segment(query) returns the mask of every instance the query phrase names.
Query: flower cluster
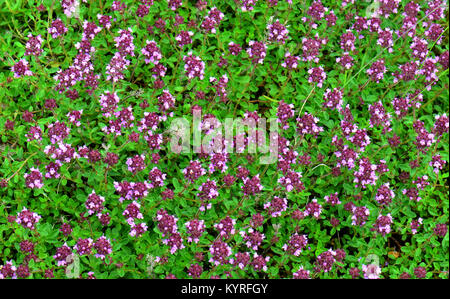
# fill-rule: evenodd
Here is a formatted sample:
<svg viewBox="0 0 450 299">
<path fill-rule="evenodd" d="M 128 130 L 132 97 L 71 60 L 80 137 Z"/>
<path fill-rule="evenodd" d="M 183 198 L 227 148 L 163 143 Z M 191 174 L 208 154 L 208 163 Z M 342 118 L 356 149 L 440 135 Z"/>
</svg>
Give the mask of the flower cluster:
<svg viewBox="0 0 450 299">
<path fill-rule="evenodd" d="M 284 44 L 288 37 L 289 32 L 285 26 L 277 19 L 274 23 L 270 24 L 267 25 L 268 35 L 268 40 L 274 42 Z"/>
<path fill-rule="evenodd" d="M 259 64 L 263 64 L 264 60 L 266 56 L 267 46 L 264 42 L 256 41 L 250 41 L 249 43 L 249 47 L 246 51 L 249 56 L 254 64 L 258 63 Z"/>
<path fill-rule="evenodd" d="M 60 36 L 64 35 L 67 31 L 68 30 L 60 18 L 53 20 L 50 28 L 48 28 L 48 32 L 52 35 L 52 38 L 57 38 Z"/>
<path fill-rule="evenodd" d="M 186 76 L 190 79 L 197 77 L 201 80 L 203 80 L 204 76 L 205 63 L 202 61 L 200 57 L 192 55 L 192 52 L 189 52 L 188 55 L 183 57 L 183 61 L 185 62 L 185 66 L 184 69 L 186 73 Z"/>
<path fill-rule="evenodd" d="M 329 278 L 448 278 L 446 246 L 448 242 L 448 172 L 449 104 L 446 98 L 448 82 L 448 0 L 378 0 L 371 4 L 354 1 L 235 0 L 231 6 L 200 0 L 193 1 L 171 0 L 110 1 L 60 0 L 49 6 L 31 1 L 19 5 L 20 14 L 7 14 L 5 42 L 10 46 L 0 59 L 6 65 L 0 85 L 0 197 L 2 201 L 0 228 L 3 240 L 0 279 L 31 278 L 66 278 L 70 269 L 81 271 L 76 278 L 226 278 L 292 279 Z M 28 27 L 22 17 L 29 14 L 34 21 Z"/>
<path fill-rule="evenodd" d="M 27 228 L 33 230 L 36 228 L 36 224 L 38 223 L 41 218 L 42 217 L 35 212 L 33 212 L 29 211 L 25 206 L 18 214 L 15 221 L 19 224 L 20 224 L 25 228 Z"/>
<path fill-rule="evenodd" d="M 26 187 L 34 189 L 39 189 L 43 187 L 44 186 L 43 182 L 43 178 L 42 174 L 39 169 L 33 167 L 33 168 L 30 169 L 30 173 L 25 173 L 24 175 Z"/>
<path fill-rule="evenodd" d="M 297 69 L 300 59 L 300 57 L 292 55 L 291 54 L 290 52 L 286 52 L 284 58 L 285 56 L 285 60 L 281 63 L 281 66 L 290 70 L 292 70 Z"/>
<path fill-rule="evenodd" d="M 231 236 L 235 234 L 235 230 L 236 220 L 232 219 L 228 216 L 226 218 L 222 219 L 219 223 L 215 224 L 214 223 L 214 228 L 218 231 L 220 236 L 226 239 L 230 238 Z"/>
<path fill-rule="evenodd" d="M 189 236 L 186 240 L 190 243 L 195 242 L 193 243 L 198 243 L 201 237 L 205 231 L 205 227 L 204 220 L 192 219 L 194 220 L 188 221 L 185 225 Z"/>
<path fill-rule="evenodd" d="M 305 112 L 303 116 L 298 118 L 297 119 L 297 129 L 299 133 L 299 134 L 304 135 L 308 134 L 317 136 L 320 132 L 323 132 L 323 127 L 316 126 L 319 120 L 319 118 L 315 117 L 311 114 Z"/>
<path fill-rule="evenodd" d="M 390 214 L 385 215 L 387 216 L 379 215 L 375 223 L 375 230 L 384 236 L 392 231 L 390 226 L 392 223 L 392 218 Z"/>
<path fill-rule="evenodd" d="M 192 44 L 192 40 L 193 32 L 191 31 L 185 31 L 181 30 L 179 34 L 175 38 L 178 43 L 178 46 L 182 48 L 183 48 L 183 46 L 190 44 Z"/>
<path fill-rule="evenodd" d="M 283 245 L 283 249 L 289 253 L 295 256 L 299 256 L 301 252 L 306 246 L 308 243 L 308 239 L 306 235 L 299 235 L 296 233 L 292 235 L 288 242 L 288 243 Z"/>
<path fill-rule="evenodd" d="M 85 201 L 85 206 L 88 211 L 89 216 L 90 215 L 94 214 L 98 215 L 99 214 L 103 211 L 104 207 L 105 198 L 102 196 L 97 195 L 94 189 L 88 196 L 86 202 Z"/>
<path fill-rule="evenodd" d="M 22 76 L 32 76 L 33 74 L 30 70 L 29 68 L 28 61 L 24 59 L 20 59 L 18 62 L 11 67 L 11 71 L 14 73 L 14 77 L 18 78 Z"/>
<path fill-rule="evenodd" d="M 264 205 L 264 209 L 268 210 L 271 216 L 274 217 L 278 217 L 282 215 L 282 212 L 286 211 L 287 207 L 287 200 L 286 198 L 282 198 L 275 196 L 272 201 L 268 202 L 265 204 Z"/>
</svg>

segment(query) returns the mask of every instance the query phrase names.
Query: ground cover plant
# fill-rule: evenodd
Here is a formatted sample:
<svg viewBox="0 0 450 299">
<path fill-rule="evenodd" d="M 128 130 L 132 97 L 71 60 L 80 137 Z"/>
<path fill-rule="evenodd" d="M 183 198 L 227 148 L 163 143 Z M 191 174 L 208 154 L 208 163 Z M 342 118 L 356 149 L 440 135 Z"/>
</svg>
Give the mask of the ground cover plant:
<svg viewBox="0 0 450 299">
<path fill-rule="evenodd" d="M 214 1 L 160 0 L 124 1 L 68 0 L 2 1 L 0 5 L 0 137 L 0 278 L 385 278 L 448 278 L 449 156 L 448 3 L 440 0 L 421 1 L 397 0 L 365 1 L 228 0 Z M 216 132 L 226 119 L 242 120 L 249 124 L 267 122 L 267 129 L 235 131 L 230 138 Z M 173 140 L 187 135 L 185 147 Z M 196 131 L 204 143 L 194 143 Z"/>
</svg>

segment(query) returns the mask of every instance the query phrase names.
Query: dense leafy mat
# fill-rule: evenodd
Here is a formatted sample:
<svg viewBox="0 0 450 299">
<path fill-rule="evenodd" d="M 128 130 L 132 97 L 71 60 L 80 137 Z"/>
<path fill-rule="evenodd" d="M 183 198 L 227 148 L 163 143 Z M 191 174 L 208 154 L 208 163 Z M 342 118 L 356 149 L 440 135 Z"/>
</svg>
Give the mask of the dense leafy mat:
<svg viewBox="0 0 450 299">
<path fill-rule="evenodd" d="M 170 0 L 122 1 L 66 0 L 8 1 L 1 1 L 0 112 L 0 278 L 440 278 L 448 278 L 448 158 L 449 125 L 448 112 L 448 5 L 440 0 L 324 1 L 244 0 L 202 1 Z M 191 146 L 187 152 L 176 154 L 170 144 L 175 120 L 185 119 L 189 125 L 201 113 L 202 138 L 210 136 L 214 130 L 207 127 L 206 119 L 278 120 L 269 128 L 280 128 L 265 141 L 275 141 L 273 163 L 261 163 L 267 152 L 249 150 L 255 141 L 251 134 L 238 134 L 228 143 L 221 135 L 214 138 L 229 147 L 209 154 L 205 149 Z M 232 148 L 245 135 L 245 147 Z M 186 130 L 190 139 L 198 125 Z M 259 130 L 258 137 L 269 135 Z"/>
</svg>

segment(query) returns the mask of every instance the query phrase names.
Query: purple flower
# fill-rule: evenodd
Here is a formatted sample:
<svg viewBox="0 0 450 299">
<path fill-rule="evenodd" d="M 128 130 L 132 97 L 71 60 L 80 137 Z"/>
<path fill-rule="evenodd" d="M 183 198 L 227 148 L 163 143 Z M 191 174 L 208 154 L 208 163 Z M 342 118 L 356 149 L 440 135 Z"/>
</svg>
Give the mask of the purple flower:
<svg viewBox="0 0 450 299">
<path fill-rule="evenodd" d="M 249 43 L 249 47 L 246 51 L 254 64 L 258 63 L 259 64 L 263 64 L 263 62 L 266 56 L 267 46 L 263 42 L 255 41 L 250 41 Z"/>
<path fill-rule="evenodd" d="M 33 168 L 30 169 L 30 173 L 25 173 L 24 175 L 25 181 L 25 185 L 29 188 L 35 189 L 39 189 L 43 187 L 43 185 L 44 187 L 42 174 L 39 169 L 33 167 Z"/>
<path fill-rule="evenodd" d="M 117 82 L 120 80 L 124 79 L 124 76 L 123 71 L 127 69 L 131 62 L 124 57 L 126 56 L 119 52 L 116 52 L 110 62 L 106 67 L 106 80 Z"/>
<path fill-rule="evenodd" d="M 219 231 L 220 236 L 226 239 L 230 238 L 236 232 L 234 227 L 236 223 L 236 221 L 235 219 L 231 219 L 228 215 L 227 217 L 223 219 L 218 223 L 214 224 L 214 228 Z"/>
<path fill-rule="evenodd" d="M 311 279 L 310 272 L 309 270 L 306 270 L 302 267 L 304 266 L 300 266 L 299 270 L 293 273 L 293 279 Z"/>
<path fill-rule="evenodd" d="M 103 211 L 104 207 L 103 205 L 105 201 L 105 198 L 96 194 L 94 189 L 88 196 L 88 197 L 85 203 L 85 206 L 88 211 L 89 215 L 101 213 Z"/>
<path fill-rule="evenodd" d="M 118 32 L 119 36 L 115 37 L 114 39 L 116 47 L 123 56 L 129 55 L 131 56 L 135 56 L 134 51 L 135 47 L 133 43 L 134 37 L 133 37 L 131 28 L 129 28 L 125 30 L 121 29 Z"/>
<path fill-rule="evenodd" d="M 354 172 L 354 182 L 356 183 L 355 187 L 359 187 L 361 186 L 364 190 L 366 187 L 366 185 L 375 185 L 378 178 L 378 177 L 375 172 L 377 168 L 376 164 L 371 164 L 368 158 L 364 157 L 359 162 L 359 166 L 358 170 Z"/>
<path fill-rule="evenodd" d="M 325 201 L 333 206 L 340 204 L 341 204 L 341 202 L 338 197 L 338 193 L 336 192 L 333 194 L 331 194 L 324 197 Z"/>
<path fill-rule="evenodd" d="M 16 64 L 12 66 L 11 70 L 14 74 L 14 77 L 18 78 L 22 76 L 32 76 L 33 74 L 30 70 L 28 65 L 28 61 L 24 60 L 26 59 L 20 59 Z"/>
<path fill-rule="evenodd" d="M 269 262 L 270 258 L 269 256 L 264 257 L 259 255 L 256 253 L 255 252 L 253 256 L 253 260 L 251 263 L 255 271 L 267 271 L 267 262 Z"/>
<path fill-rule="evenodd" d="M 160 187 L 164 186 L 164 181 L 166 178 L 166 174 L 162 173 L 157 167 L 154 167 L 150 172 L 148 177 L 149 179 L 149 187 L 152 188 Z"/>
<path fill-rule="evenodd" d="M 305 206 L 305 210 L 304 214 L 305 216 L 309 216 L 309 215 L 317 219 L 319 219 L 320 215 L 322 211 L 322 207 L 319 203 L 318 205 L 317 199 L 313 199 L 312 201 Z"/>
<path fill-rule="evenodd" d="M 217 186 L 215 181 L 209 179 L 199 187 L 199 191 L 201 191 L 196 195 L 201 199 L 202 203 L 199 209 L 201 211 L 205 211 L 205 209 L 211 209 L 211 205 L 210 200 L 215 198 L 219 195 Z"/>
<path fill-rule="evenodd" d="M 91 251 L 93 247 L 93 240 L 90 238 L 85 239 L 79 238 L 76 244 L 73 248 L 76 250 L 79 255 L 87 255 L 91 254 Z"/>
<path fill-rule="evenodd" d="M 265 238 L 264 234 L 257 231 L 252 228 L 247 228 L 247 232 L 243 231 L 240 232 L 240 234 L 243 238 L 244 241 L 246 245 L 249 249 L 258 250 L 258 249 L 262 242 Z"/>
<path fill-rule="evenodd" d="M 385 74 L 387 70 L 385 66 L 385 63 L 383 59 L 376 61 L 371 65 L 371 66 L 366 72 L 370 77 L 372 81 L 379 83 L 384 78 L 384 74 Z"/>
<path fill-rule="evenodd" d="M 243 252 L 238 252 L 237 254 L 236 252 L 235 258 L 230 258 L 229 263 L 237 266 L 242 270 L 249 264 L 250 264 L 250 260 L 251 258 L 249 253 L 247 252 L 241 253 Z"/>
<path fill-rule="evenodd" d="M 354 45 L 356 38 L 354 34 L 349 30 L 347 30 L 346 33 L 342 34 L 340 41 L 340 43 L 341 49 L 342 49 L 346 52 L 351 52 L 355 50 L 355 46 Z"/>
<path fill-rule="evenodd" d="M 157 64 L 162 57 L 161 51 L 160 50 L 155 41 L 151 41 L 147 40 L 146 42 L 146 46 L 141 49 L 141 53 L 144 55 L 146 64 L 152 63 Z"/>
<path fill-rule="evenodd" d="M 384 236 L 392 231 L 390 226 L 392 223 L 392 218 L 390 214 L 385 215 L 387 216 L 379 215 L 374 225 L 377 232 L 378 232 Z"/>
<path fill-rule="evenodd" d="M 288 242 L 289 243 L 284 244 L 282 248 L 290 254 L 291 254 L 295 256 L 299 256 L 301 252 L 306 246 L 308 243 L 308 239 L 306 235 L 299 235 L 296 233 L 291 236 L 291 237 Z"/>
<path fill-rule="evenodd" d="M 261 192 L 263 188 L 263 187 L 260 183 L 259 174 L 250 179 L 249 177 L 243 178 L 244 186 L 243 184 L 242 189 L 245 195 L 254 195 Z"/>
<path fill-rule="evenodd" d="M 186 75 L 189 79 L 193 79 L 193 78 L 197 77 L 201 80 L 203 80 L 204 76 L 205 63 L 197 56 L 193 56 L 191 51 L 190 53 L 189 51 L 188 55 L 183 57 L 183 61 L 185 62 L 184 70 L 185 68 Z"/>
<path fill-rule="evenodd" d="M 52 35 L 52 38 L 56 38 L 60 36 L 61 36 L 67 32 L 67 29 L 61 19 L 60 20 L 59 18 L 52 21 L 51 27 L 48 28 L 48 32 Z"/>
<path fill-rule="evenodd" d="M 192 219 L 194 220 L 188 221 L 185 225 L 186 229 L 189 236 L 187 240 L 190 243 L 195 242 L 193 243 L 198 243 L 201 237 L 205 231 L 206 226 L 205 228 L 204 220 Z"/>
<path fill-rule="evenodd" d="M 111 117 L 114 113 L 117 108 L 118 108 L 118 104 L 120 99 L 116 93 L 112 93 L 108 91 L 105 91 L 104 93 L 100 95 L 100 97 L 99 101 L 102 108 L 103 114 L 106 117 Z"/>
<path fill-rule="evenodd" d="M 344 69 L 348 70 L 354 65 L 353 62 L 354 61 L 353 57 L 350 56 L 348 52 L 344 52 L 342 56 L 336 58 L 336 62 L 340 64 Z"/>
<path fill-rule="evenodd" d="M 108 255 L 112 253 L 112 248 L 110 240 L 105 237 L 106 236 L 102 236 L 98 238 L 94 244 L 94 248 L 96 249 L 97 253 L 95 256 L 98 258 L 103 259 L 101 260 L 105 259 L 106 255 Z"/>
<path fill-rule="evenodd" d="M 41 48 L 43 40 L 42 41 L 41 35 L 38 35 L 34 37 L 30 32 L 28 35 L 28 39 L 29 38 L 26 44 L 26 49 L 24 55 L 27 56 L 34 56 L 38 57 L 44 51 Z"/>
<path fill-rule="evenodd" d="M 241 2 L 241 10 L 244 12 L 248 11 L 252 11 L 254 9 L 254 5 L 259 1 L 257 0 L 240 0 Z"/>
<path fill-rule="evenodd" d="M 223 265 L 228 264 L 229 260 L 227 259 L 231 256 L 232 252 L 231 248 L 228 244 L 223 241 L 219 240 L 215 240 L 211 245 L 209 250 L 211 255 L 211 257 L 208 262 L 210 262 L 217 266 L 219 265 Z"/>
<path fill-rule="evenodd" d="M 162 209 L 160 209 L 157 213 L 156 219 L 158 223 L 157 226 L 163 237 L 176 233 L 178 229 L 176 223 L 178 220 L 178 218 L 168 214 L 166 210 Z"/>
<path fill-rule="evenodd" d="M 353 206 L 352 211 L 353 214 L 351 218 L 352 220 L 352 225 L 356 225 L 363 226 L 366 222 L 370 213 L 368 208 L 367 208 L 364 206 L 359 207 Z"/>
<path fill-rule="evenodd" d="M 83 30 L 82 37 L 83 41 L 85 39 L 90 40 L 94 39 L 97 34 L 101 31 L 101 27 L 99 27 L 93 22 L 89 22 L 85 20 L 83 23 Z"/>
<path fill-rule="evenodd" d="M 24 228 L 28 228 L 32 230 L 36 228 L 35 226 L 39 221 L 41 218 L 41 216 L 34 212 L 29 211 L 26 207 L 23 207 L 22 211 L 18 213 L 15 221 L 19 224 L 21 224 Z"/>
<path fill-rule="evenodd" d="M 317 136 L 319 133 L 323 131 L 322 127 L 317 126 L 318 121 L 319 123 L 319 118 L 315 117 L 311 114 L 305 112 L 303 116 L 298 118 L 297 119 L 297 129 L 299 133 L 299 134 L 304 135 L 309 134 Z"/>
<path fill-rule="evenodd" d="M 381 269 L 378 265 L 374 264 L 371 264 L 367 265 L 363 264 L 362 266 L 362 270 L 364 274 L 364 278 L 367 279 L 380 279 Z"/>
<path fill-rule="evenodd" d="M 128 171 L 132 172 L 134 176 L 138 172 L 144 170 L 146 166 L 145 163 L 145 156 L 143 155 L 134 155 L 136 156 L 127 159 L 126 163 L 128 167 Z"/>
<path fill-rule="evenodd" d="M 315 67 L 311 69 L 308 70 L 309 77 L 308 78 L 308 82 L 311 83 L 316 83 L 319 88 L 323 87 L 323 83 L 327 77 L 325 72 L 322 66 L 318 66 L 320 67 Z"/>
<path fill-rule="evenodd" d="M 62 246 L 56 249 L 56 254 L 52 257 L 57 261 L 57 265 L 60 266 L 64 266 L 68 264 L 69 258 L 72 254 L 72 249 L 66 244 L 68 243 L 64 243 Z"/>
<path fill-rule="evenodd" d="M 168 5 L 170 9 L 174 11 L 182 5 L 182 0 L 168 0 Z"/>
<path fill-rule="evenodd" d="M 178 46 L 182 48 L 184 47 L 184 45 L 192 44 L 192 39 L 193 33 L 194 32 L 181 30 L 179 34 L 177 35 L 175 39 L 178 43 Z"/>
<path fill-rule="evenodd" d="M 64 14 L 69 18 L 79 13 L 80 0 L 62 0 L 61 3 L 62 8 L 64 9 Z"/>
<path fill-rule="evenodd" d="M 279 22 L 278 18 L 274 23 L 270 24 L 267 25 L 268 35 L 268 40 L 273 42 L 278 43 L 284 44 L 287 39 L 289 38 L 288 36 L 289 32 L 285 26 Z"/>
<path fill-rule="evenodd" d="M 239 54 L 242 50 L 241 46 L 240 45 L 233 42 L 231 42 L 228 44 L 228 48 L 230 53 L 231 54 L 235 56 L 239 55 Z"/>
<path fill-rule="evenodd" d="M 388 183 L 386 183 L 379 187 L 375 196 L 375 200 L 382 206 L 384 207 L 389 205 L 392 201 L 395 196 L 394 192 L 390 189 L 390 184 Z"/>
<path fill-rule="evenodd" d="M 287 207 L 287 200 L 286 198 L 282 198 L 275 196 L 272 201 L 268 202 L 264 204 L 264 209 L 268 210 L 268 211 L 272 217 L 277 217 L 281 216 L 282 212 L 286 211 Z"/>
<path fill-rule="evenodd" d="M 185 176 L 191 183 L 195 182 L 198 178 L 206 174 L 206 170 L 202 168 L 201 163 L 198 161 L 190 161 L 190 162 L 189 166 L 182 170 L 182 171 Z"/>
<path fill-rule="evenodd" d="M 317 257 L 315 264 L 315 268 L 316 272 L 321 272 L 319 271 L 327 272 L 331 271 L 333 266 L 336 261 L 335 256 L 336 256 L 336 252 L 330 249 L 329 250 L 322 253 Z"/>
</svg>

